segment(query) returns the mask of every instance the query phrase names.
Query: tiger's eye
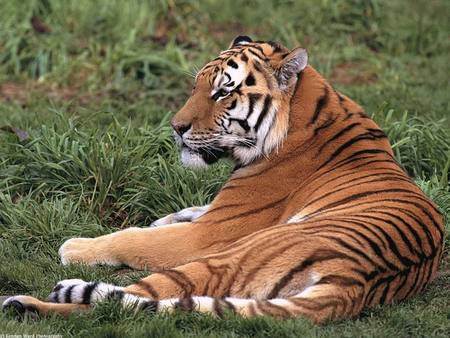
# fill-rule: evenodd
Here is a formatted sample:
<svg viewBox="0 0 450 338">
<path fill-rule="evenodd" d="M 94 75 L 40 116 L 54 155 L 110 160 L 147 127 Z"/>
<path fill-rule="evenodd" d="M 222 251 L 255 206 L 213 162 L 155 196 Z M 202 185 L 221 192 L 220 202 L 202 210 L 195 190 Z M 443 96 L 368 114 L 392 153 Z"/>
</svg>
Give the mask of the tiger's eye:
<svg viewBox="0 0 450 338">
<path fill-rule="evenodd" d="M 212 97 L 212 99 L 216 101 L 221 97 L 228 95 L 229 93 L 223 89 L 219 89 Z"/>
</svg>

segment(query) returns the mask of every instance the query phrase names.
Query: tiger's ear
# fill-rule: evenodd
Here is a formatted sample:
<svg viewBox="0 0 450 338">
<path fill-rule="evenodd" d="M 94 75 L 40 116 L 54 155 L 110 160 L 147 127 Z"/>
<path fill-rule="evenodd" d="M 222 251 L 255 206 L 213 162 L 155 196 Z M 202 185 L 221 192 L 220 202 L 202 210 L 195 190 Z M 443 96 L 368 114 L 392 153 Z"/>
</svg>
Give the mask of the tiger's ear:
<svg viewBox="0 0 450 338">
<path fill-rule="evenodd" d="M 235 37 L 231 44 L 230 44 L 229 48 L 231 48 L 238 45 L 243 45 L 254 41 L 249 37 L 247 36 L 238 35 L 240 36 Z"/>
<path fill-rule="evenodd" d="M 287 55 L 283 59 L 280 63 L 275 71 L 275 75 L 278 81 L 280 88 L 283 90 L 287 88 L 291 85 L 292 81 L 290 80 L 296 79 L 296 75 L 302 71 L 306 67 L 308 62 L 308 58 L 307 51 L 302 48 L 295 48 Z"/>
</svg>

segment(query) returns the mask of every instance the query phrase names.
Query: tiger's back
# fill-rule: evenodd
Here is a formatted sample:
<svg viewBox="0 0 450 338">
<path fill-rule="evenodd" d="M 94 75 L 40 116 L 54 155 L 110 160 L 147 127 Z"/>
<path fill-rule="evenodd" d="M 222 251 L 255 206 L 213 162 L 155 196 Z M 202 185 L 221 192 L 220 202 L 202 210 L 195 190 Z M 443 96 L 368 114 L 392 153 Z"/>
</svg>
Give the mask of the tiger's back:
<svg viewBox="0 0 450 338">
<path fill-rule="evenodd" d="M 252 275 L 257 275 L 274 261 L 287 267 L 280 276 L 275 275 L 272 266 L 264 276 L 262 285 L 252 276 L 234 282 L 239 297 L 272 298 L 278 297 L 287 298 L 304 294 L 309 289 L 320 295 L 323 287 L 327 296 L 330 286 L 346 287 L 354 286 L 353 290 L 358 296 L 350 295 L 346 313 L 358 313 L 362 307 L 399 301 L 422 291 L 426 285 L 434 279 L 442 255 L 443 237 L 443 219 L 436 207 L 405 173 L 394 159 L 392 149 L 383 131 L 363 112 L 361 107 L 332 88 L 314 69 L 307 67 L 299 78 L 296 91 L 300 94 L 291 101 L 290 127 L 286 141 L 276 154 L 253 165 L 236 170 L 204 216 L 198 219 L 198 223 L 239 229 L 239 234 L 221 234 L 222 240 L 228 241 L 231 252 L 237 247 L 236 239 L 248 232 L 250 238 L 263 225 L 263 232 L 274 240 L 262 243 L 254 248 Z M 280 255 L 297 246 L 299 250 L 283 260 Z M 317 313 L 324 306 L 320 302 L 315 309 L 311 304 L 311 311 Z M 280 281 L 267 287 L 266 278 Z M 300 244 L 306 241 L 312 242 L 304 251 Z M 300 261 L 291 258 L 296 254 L 303 257 Z M 300 287 L 292 287 L 295 282 Z"/>
</svg>

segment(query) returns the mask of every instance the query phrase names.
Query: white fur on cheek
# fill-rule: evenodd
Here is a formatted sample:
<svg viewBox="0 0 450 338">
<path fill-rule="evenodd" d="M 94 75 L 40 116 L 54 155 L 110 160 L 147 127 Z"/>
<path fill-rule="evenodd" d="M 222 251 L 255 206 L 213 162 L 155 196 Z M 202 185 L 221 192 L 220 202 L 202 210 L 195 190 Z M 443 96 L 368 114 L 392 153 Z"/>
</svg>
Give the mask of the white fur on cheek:
<svg viewBox="0 0 450 338">
<path fill-rule="evenodd" d="M 200 154 L 195 153 L 190 151 L 186 148 L 181 149 L 181 161 L 183 165 L 190 168 L 199 169 L 203 169 L 208 167 L 207 163 L 204 161 Z"/>
</svg>

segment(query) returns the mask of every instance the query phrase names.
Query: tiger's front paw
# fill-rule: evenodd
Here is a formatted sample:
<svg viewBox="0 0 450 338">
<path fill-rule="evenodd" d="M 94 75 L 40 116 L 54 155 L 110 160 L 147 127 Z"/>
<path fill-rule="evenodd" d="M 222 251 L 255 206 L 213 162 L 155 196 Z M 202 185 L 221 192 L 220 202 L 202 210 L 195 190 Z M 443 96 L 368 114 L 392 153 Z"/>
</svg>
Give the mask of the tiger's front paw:
<svg viewBox="0 0 450 338">
<path fill-rule="evenodd" d="M 178 212 L 170 214 L 151 223 L 150 227 L 155 227 L 169 225 L 176 223 L 187 222 L 191 222 L 195 220 L 204 214 L 209 208 L 209 204 L 201 207 L 194 207 L 186 208 Z"/>
<path fill-rule="evenodd" d="M 157 227 L 164 226 L 172 224 L 177 223 L 175 215 L 177 214 L 175 213 L 171 214 L 170 214 L 155 221 L 150 224 L 150 227 Z"/>
<path fill-rule="evenodd" d="M 94 260 L 93 239 L 87 238 L 73 238 L 64 242 L 62 246 L 60 247 L 58 252 L 61 259 L 62 264 L 65 265 L 72 263 L 85 263 L 90 265 L 94 264 Z"/>
<path fill-rule="evenodd" d="M 59 254 L 62 264 L 65 265 L 73 263 L 81 263 L 89 265 L 103 264 L 116 265 L 120 264 L 113 259 L 106 249 L 102 249 L 98 239 L 92 238 L 72 238 L 63 243 L 63 244 L 59 249 Z"/>
</svg>

